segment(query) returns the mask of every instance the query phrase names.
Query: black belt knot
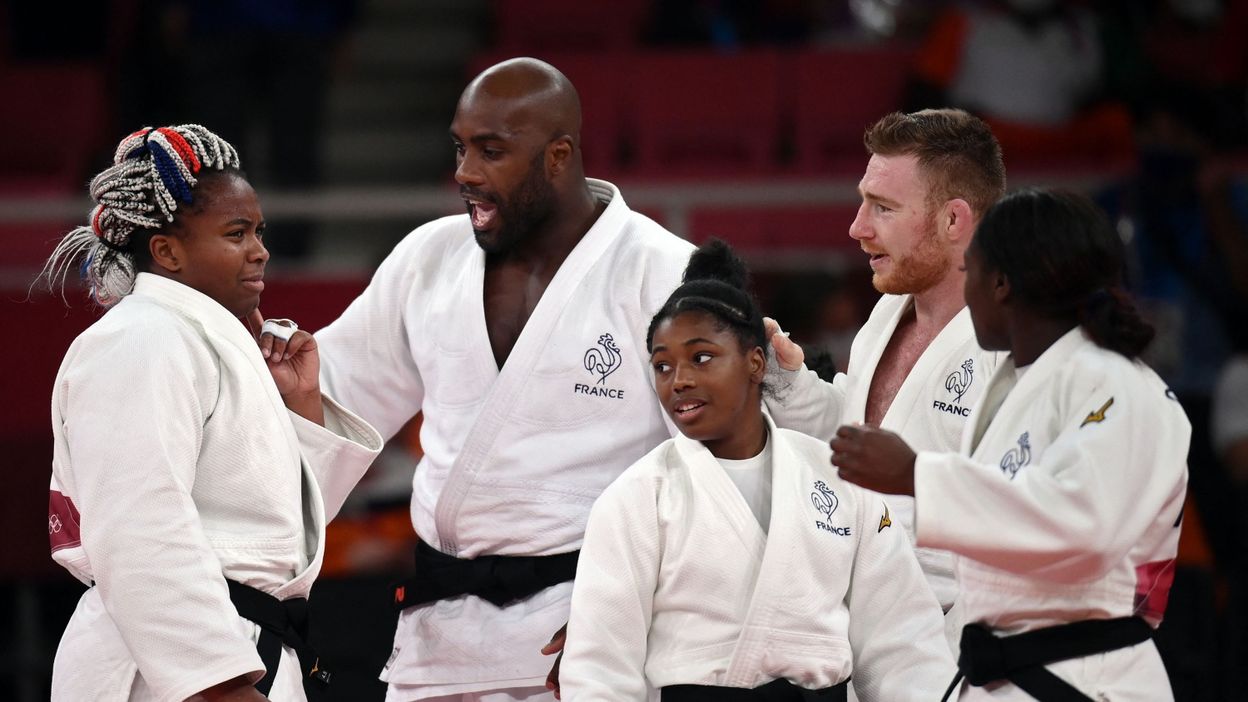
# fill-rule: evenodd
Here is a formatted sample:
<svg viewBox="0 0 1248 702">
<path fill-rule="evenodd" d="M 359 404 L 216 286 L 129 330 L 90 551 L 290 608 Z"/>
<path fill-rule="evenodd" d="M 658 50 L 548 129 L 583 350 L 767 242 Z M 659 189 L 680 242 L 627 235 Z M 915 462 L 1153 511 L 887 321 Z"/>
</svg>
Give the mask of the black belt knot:
<svg viewBox="0 0 1248 702">
<path fill-rule="evenodd" d="M 1011 636 L 999 637 L 982 624 L 968 624 L 963 628 L 958 663 L 959 672 L 946 692 L 942 702 L 952 695 L 964 676 L 971 685 L 978 686 L 1006 679 L 1040 702 L 1093 702 L 1090 698 L 1045 668 L 1049 664 L 1133 646 L 1149 639 L 1152 635 L 1152 628 L 1138 616 L 1105 620 L 1088 620 L 1038 629 Z"/>
<path fill-rule="evenodd" d="M 400 609 L 467 594 L 478 596 L 499 607 L 530 596 L 548 587 L 574 578 L 579 551 L 547 556 L 481 556 L 474 559 L 461 559 L 443 553 L 419 540 L 415 550 L 416 575 L 392 585 L 393 607 Z"/>
<path fill-rule="evenodd" d="M 230 597 L 240 616 L 253 622 L 261 629 L 257 650 L 266 669 L 265 675 L 254 687 L 267 696 L 274 682 L 283 644 L 290 647 L 296 653 L 303 676 L 305 693 L 310 700 L 319 698 L 324 688 L 329 686 L 332 673 L 323 667 L 319 658 L 308 642 L 309 616 L 307 598 L 295 598 L 280 600 L 255 588 L 227 579 Z"/>
<path fill-rule="evenodd" d="M 1003 639 L 997 637 L 987 628 L 979 624 L 970 624 L 965 626 L 962 633 L 960 651 L 973 651 L 972 655 L 960 655 L 958 664 L 967 681 L 973 686 L 981 686 L 994 681 L 1006 679 L 1013 668 L 1010 664 Z"/>
</svg>

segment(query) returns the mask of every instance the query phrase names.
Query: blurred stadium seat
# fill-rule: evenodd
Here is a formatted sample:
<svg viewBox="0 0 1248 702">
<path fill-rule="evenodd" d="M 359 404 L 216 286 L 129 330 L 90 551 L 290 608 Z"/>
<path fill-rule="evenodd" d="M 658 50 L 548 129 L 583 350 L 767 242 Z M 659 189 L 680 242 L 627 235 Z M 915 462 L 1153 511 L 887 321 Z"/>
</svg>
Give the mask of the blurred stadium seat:
<svg viewBox="0 0 1248 702">
<path fill-rule="evenodd" d="M 781 61 L 778 53 L 769 49 L 725 55 L 702 52 L 656 52 L 639 55 L 630 67 L 637 79 L 633 81 L 636 155 L 632 168 L 637 175 L 659 177 L 682 176 L 712 176 L 748 172 L 759 176 L 777 171 L 780 100 Z"/>
<path fill-rule="evenodd" d="M 790 71 L 786 71 L 786 104 L 793 123 L 795 164 L 802 172 L 858 175 L 866 162 L 861 137 L 865 129 L 882 116 L 900 108 L 912 54 L 908 47 L 892 44 L 805 51 L 794 55 Z"/>
<path fill-rule="evenodd" d="M 501 50 L 523 53 L 546 51 L 587 50 L 598 51 L 628 48 L 636 44 L 650 5 L 646 0 L 614 0 L 608 3 L 596 3 L 579 0 L 495 0 L 496 47 Z"/>
<path fill-rule="evenodd" d="M 695 209 L 689 217 L 690 240 L 699 244 L 711 237 L 718 237 L 744 252 L 769 252 L 824 250 L 842 248 L 857 250 L 858 244 L 847 233 L 857 211 L 856 205 L 828 206 L 808 206 Z"/>
</svg>

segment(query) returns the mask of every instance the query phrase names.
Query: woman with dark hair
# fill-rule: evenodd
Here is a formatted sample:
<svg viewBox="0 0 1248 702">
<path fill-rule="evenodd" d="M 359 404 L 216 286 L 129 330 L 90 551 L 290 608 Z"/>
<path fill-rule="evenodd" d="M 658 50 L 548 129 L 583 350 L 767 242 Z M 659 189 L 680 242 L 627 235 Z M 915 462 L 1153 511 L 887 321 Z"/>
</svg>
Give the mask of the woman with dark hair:
<svg viewBox="0 0 1248 702">
<path fill-rule="evenodd" d="M 256 193 L 243 175 L 233 146 L 198 124 L 136 130 L 119 143 L 113 164 L 93 179 L 90 223 L 67 233 L 46 265 L 54 285 L 72 268 L 80 270 L 95 302 L 108 310 L 69 347 L 52 391 L 53 453 L 49 523 L 52 557 L 87 586 L 60 641 L 52 671 L 51 698 L 54 702 L 134 702 L 155 700 L 300 702 L 330 680 L 307 643 L 306 599 L 324 557 L 324 528 L 381 448 L 382 439 L 372 427 L 320 393 L 317 342 L 305 331 L 263 320 L 258 310 L 268 253 L 263 242 L 265 223 Z M 281 352 L 263 353 L 256 343 L 261 326 L 286 341 Z"/>
<path fill-rule="evenodd" d="M 924 579 L 905 533 L 893 526 L 883 499 L 839 480 L 830 469 L 826 443 L 776 426 L 762 411 L 765 336 L 761 313 L 745 289 L 746 269 L 724 244 L 714 241 L 693 254 L 681 285 L 653 319 L 647 337 L 659 400 L 681 433 L 635 463 L 601 495 L 592 510 L 580 556 L 560 680 L 564 700 L 647 700 L 648 689 L 659 688 L 665 702 L 699 700 L 845 699 L 848 678 L 862 701 L 930 700 L 939 693 L 952 669 L 939 605 Z"/>
<path fill-rule="evenodd" d="M 915 453 L 896 435 L 868 426 L 841 426 L 831 446 L 840 477 L 879 492 L 915 495 L 917 543 L 958 553 L 959 623 L 963 623 L 958 678 L 947 692 L 962 700 L 1172 700 L 1165 670 L 1150 636 L 1162 619 L 1172 578 L 1185 492 L 1190 424 L 1171 390 L 1138 358 L 1153 336 L 1123 289 L 1124 245 L 1104 216 L 1087 198 L 1069 193 L 1029 190 L 1009 195 L 986 213 L 966 254 L 966 297 L 980 346 L 1010 353 L 991 379 L 964 435 L 961 454 Z"/>
</svg>

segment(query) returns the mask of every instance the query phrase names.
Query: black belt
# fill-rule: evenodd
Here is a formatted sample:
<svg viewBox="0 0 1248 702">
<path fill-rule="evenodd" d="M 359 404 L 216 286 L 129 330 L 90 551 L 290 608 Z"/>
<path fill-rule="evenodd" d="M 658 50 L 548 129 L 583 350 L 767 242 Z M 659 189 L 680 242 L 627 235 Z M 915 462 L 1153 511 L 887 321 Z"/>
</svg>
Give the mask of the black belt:
<svg viewBox="0 0 1248 702">
<path fill-rule="evenodd" d="M 800 687 L 785 679 L 781 678 L 752 689 L 704 685 L 694 685 L 686 684 L 661 687 L 661 702 L 846 702 L 847 698 L 848 679 L 836 685 L 816 690 L 812 690 Z"/>
<path fill-rule="evenodd" d="M 306 598 L 278 599 L 252 587 L 227 579 L 230 597 L 240 616 L 257 624 L 261 628 L 257 649 L 266 670 L 264 677 L 254 685 L 258 691 L 267 696 L 273 684 L 280 659 L 283 644 L 293 649 L 297 655 L 302 672 L 305 693 L 311 701 L 320 698 L 330 682 L 331 673 L 323 668 L 317 655 L 308 643 L 308 611 Z"/>
<path fill-rule="evenodd" d="M 1090 620 L 1055 626 L 1006 637 L 998 637 L 981 624 L 970 624 L 963 627 L 958 664 L 959 671 L 942 700 L 948 700 L 964 676 L 972 686 L 981 686 L 994 681 L 1007 680 L 1041 702 L 1093 702 L 1090 698 L 1045 668 L 1049 664 L 1133 646 L 1149 639 L 1154 630 L 1138 616 L 1106 620 Z"/>
<path fill-rule="evenodd" d="M 415 552 L 416 574 L 392 585 L 392 605 L 400 610 L 413 606 L 467 594 L 476 595 L 500 607 L 511 602 L 526 598 L 546 588 L 574 579 L 579 551 L 546 556 L 510 556 L 490 555 L 469 559 L 461 559 L 443 553 L 419 540 Z"/>
</svg>

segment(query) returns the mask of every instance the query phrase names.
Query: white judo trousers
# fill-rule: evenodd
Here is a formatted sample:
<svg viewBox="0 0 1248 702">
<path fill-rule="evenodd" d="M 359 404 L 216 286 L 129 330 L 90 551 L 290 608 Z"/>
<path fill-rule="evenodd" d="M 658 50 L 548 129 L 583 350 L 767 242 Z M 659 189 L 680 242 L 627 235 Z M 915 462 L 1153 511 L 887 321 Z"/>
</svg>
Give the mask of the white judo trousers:
<svg viewBox="0 0 1248 702">
<path fill-rule="evenodd" d="M 880 426 L 897 433 L 916 451 L 958 451 L 964 428 L 1002 354 L 981 350 L 976 340 L 968 309 L 964 307 L 929 344 L 901 385 Z M 903 316 L 911 309 L 913 302 L 911 295 L 883 295 L 853 341 L 847 374 L 838 374 L 832 383 L 823 382 L 813 371 L 781 372 L 780 401 L 768 401 L 768 407 L 777 424 L 829 441 L 841 424 L 864 423 L 869 391 L 876 369 Z M 957 594 L 952 555 L 942 550 L 916 547 L 915 551 L 928 582 L 944 609 L 952 608 Z M 894 495 L 887 496 L 894 520 L 901 525 L 914 545 L 914 499 L 908 496 Z"/>
<path fill-rule="evenodd" d="M 364 422 L 325 397 L 326 428 L 309 422 L 286 409 L 256 344 L 242 323 L 212 299 L 178 282 L 141 272 L 132 292 L 73 342 L 58 373 L 52 399 L 54 450 L 49 519 L 54 559 L 91 588 L 82 597 L 61 640 L 53 668 L 53 701 L 179 701 L 209 686 L 245 674 L 257 680 L 265 671 L 256 649 L 259 627 L 239 616 L 229 598 L 226 577 L 282 599 L 306 597 L 323 561 L 324 527 L 381 448 L 381 437 Z M 292 702 L 304 699 L 298 660 L 286 648 L 269 699 Z"/>
<path fill-rule="evenodd" d="M 651 688 L 688 684 L 754 688 L 781 677 L 811 690 L 833 686 L 851 676 L 861 699 L 871 701 L 936 700 L 955 671 L 945 640 L 943 617 L 902 531 L 891 523 L 888 507 L 880 496 L 839 480 L 829 462 L 830 450 L 824 442 L 770 425 L 773 485 L 771 519 L 766 534 L 736 485 L 703 444 L 678 435 L 637 462 L 603 493 L 592 511 L 578 570 L 561 679 L 565 701 L 647 700 Z"/>
<path fill-rule="evenodd" d="M 654 395 L 645 336 L 651 318 L 679 282 L 693 246 L 629 209 L 616 187 L 603 181 L 589 180 L 591 192 L 606 208 L 552 278 L 501 370 L 494 359 L 484 319 L 483 294 L 485 260 L 466 215 L 442 218 L 414 230 L 387 258 L 364 293 L 333 324 L 318 333 L 325 388 L 389 437 L 419 411 L 424 414 L 420 441 L 425 452 L 414 478 L 411 516 L 418 537 L 443 552 L 462 558 L 490 555 L 541 556 L 578 550 L 590 508 L 602 490 L 630 464 L 670 436 L 670 428 Z M 567 620 L 572 583 L 568 581 L 501 608 L 471 594 L 409 608 L 400 615 L 391 658 L 381 677 L 391 684 L 390 699 L 406 700 L 511 688 L 541 687 L 554 660 L 539 651 Z"/>
<path fill-rule="evenodd" d="M 959 590 L 959 622 L 983 624 L 1003 636 L 1076 621 L 1138 616 L 1155 628 L 1161 622 L 1173 577 L 1186 485 L 1190 424 L 1173 394 L 1148 366 L 1097 346 L 1077 327 L 1058 340 L 1020 375 L 1009 357 L 993 376 L 964 436 L 961 454 L 920 452 L 916 464 L 917 538 L 921 545 L 956 552 Z M 1095 700 L 1172 700 L 1167 675 L 1152 641 L 1132 647 L 1054 664 L 1048 669 Z M 1010 683 L 988 688 L 963 687 L 960 700 L 1028 700 L 1032 698 Z"/>
</svg>

